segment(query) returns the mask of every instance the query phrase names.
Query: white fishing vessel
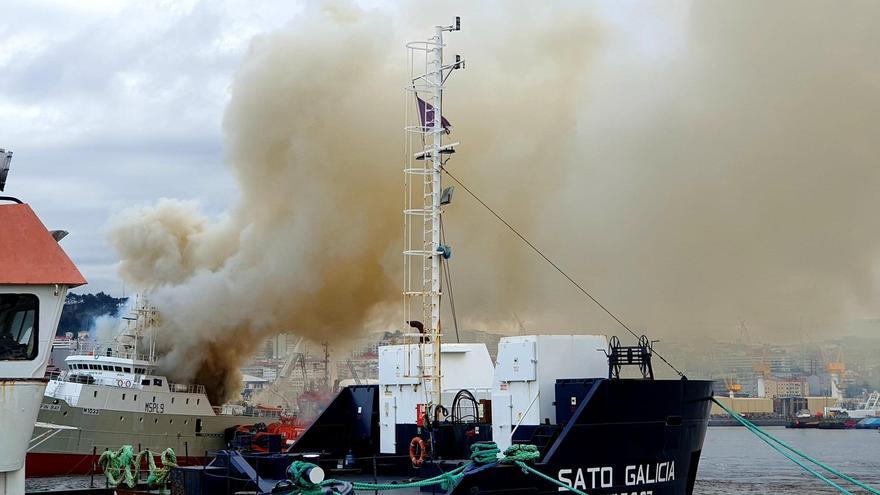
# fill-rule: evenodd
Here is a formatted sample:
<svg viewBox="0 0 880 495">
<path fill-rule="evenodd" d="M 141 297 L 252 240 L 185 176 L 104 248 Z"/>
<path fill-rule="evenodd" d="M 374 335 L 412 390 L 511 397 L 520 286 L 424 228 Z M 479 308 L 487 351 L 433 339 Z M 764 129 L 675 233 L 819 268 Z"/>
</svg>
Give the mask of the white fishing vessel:
<svg viewBox="0 0 880 495">
<path fill-rule="evenodd" d="M 104 450 L 114 450 L 126 445 L 157 452 L 171 447 L 176 453 L 179 465 L 198 464 L 207 454 L 226 447 L 227 429 L 246 424 L 278 422 L 278 415 L 267 415 L 263 409 L 236 405 L 213 406 L 203 385 L 172 382 L 160 371 L 156 351 L 156 327 L 158 316 L 156 309 L 140 299 L 131 316 L 126 318 L 128 325 L 109 345 L 93 344 L 78 345 L 65 359 L 66 369 L 48 383 L 40 409 L 39 422 L 62 426 L 39 428 L 27 459 L 27 476 L 48 476 L 90 473 L 97 458 Z"/>
</svg>

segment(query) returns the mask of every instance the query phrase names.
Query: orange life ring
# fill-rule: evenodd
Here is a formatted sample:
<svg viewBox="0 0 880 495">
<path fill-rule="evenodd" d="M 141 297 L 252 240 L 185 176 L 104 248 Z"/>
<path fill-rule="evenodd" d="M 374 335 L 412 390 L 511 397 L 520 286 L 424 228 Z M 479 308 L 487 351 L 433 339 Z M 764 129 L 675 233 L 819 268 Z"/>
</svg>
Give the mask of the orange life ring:
<svg viewBox="0 0 880 495">
<path fill-rule="evenodd" d="M 412 464 L 417 467 L 423 464 L 427 457 L 427 450 L 425 441 L 420 436 L 415 436 L 411 441 L 409 447 L 409 454 Z M 416 455 L 416 450 L 417 446 L 420 454 Z"/>
</svg>

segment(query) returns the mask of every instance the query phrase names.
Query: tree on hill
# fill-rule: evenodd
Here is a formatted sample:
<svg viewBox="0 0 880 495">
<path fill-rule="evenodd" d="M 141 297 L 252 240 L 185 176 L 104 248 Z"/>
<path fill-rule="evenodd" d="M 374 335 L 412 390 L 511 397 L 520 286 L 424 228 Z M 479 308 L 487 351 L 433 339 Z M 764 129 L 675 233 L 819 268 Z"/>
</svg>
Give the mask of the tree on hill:
<svg viewBox="0 0 880 495">
<path fill-rule="evenodd" d="M 103 315 L 118 316 L 120 310 L 125 304 L 128 298 L 116 298 L 102 292 L 95 294 L 80 294 L 68 293 L 58 326 L 57 335 L 64 335 L 67 331 L 75 334 L 80 331 L 88 331 L 92 326 L 96 317 Z"/>
</svg>

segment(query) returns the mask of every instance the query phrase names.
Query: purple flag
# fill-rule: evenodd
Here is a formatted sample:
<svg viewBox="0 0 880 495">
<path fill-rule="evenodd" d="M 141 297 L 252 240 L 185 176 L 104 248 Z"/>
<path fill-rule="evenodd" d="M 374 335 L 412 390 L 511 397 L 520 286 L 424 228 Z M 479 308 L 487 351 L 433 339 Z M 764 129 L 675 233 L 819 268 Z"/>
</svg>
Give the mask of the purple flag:
<svg viewBox="0 0 880 495">
<path fill-rule="evenodd" d="M 417 96 L 417 102 L 419 109 L 419 115 L 422 127 L 429 128 L 433 126 L 434 118 L 434 107 Z M 448 135 L 451 131 L 451 124 L 446 118 L 441 115 L 441 125 L 444 131 Z"/>
</svg>

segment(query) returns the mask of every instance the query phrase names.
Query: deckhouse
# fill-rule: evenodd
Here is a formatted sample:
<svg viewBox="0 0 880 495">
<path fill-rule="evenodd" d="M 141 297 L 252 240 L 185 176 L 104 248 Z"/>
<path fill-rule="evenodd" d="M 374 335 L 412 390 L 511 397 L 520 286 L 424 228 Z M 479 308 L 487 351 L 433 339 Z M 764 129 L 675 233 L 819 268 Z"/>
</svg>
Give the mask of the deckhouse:
<svg viewBox="0 0 880 495">
<path fill-rule="evenodd" d="M 0 425 L 3 440 L 0 444 L 0 495 L 24 493 L 24 465 L 26 452 L 47 383 L 44 377 L 53 339 L 56 331 L 67 290 L 87 282 L 58 244 L 59 235 L 48 230 L 29 206 L 14 198 L 0 195 L 0 386 L 2 393 L 0 400 Z"/>
</svg>

